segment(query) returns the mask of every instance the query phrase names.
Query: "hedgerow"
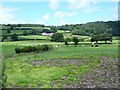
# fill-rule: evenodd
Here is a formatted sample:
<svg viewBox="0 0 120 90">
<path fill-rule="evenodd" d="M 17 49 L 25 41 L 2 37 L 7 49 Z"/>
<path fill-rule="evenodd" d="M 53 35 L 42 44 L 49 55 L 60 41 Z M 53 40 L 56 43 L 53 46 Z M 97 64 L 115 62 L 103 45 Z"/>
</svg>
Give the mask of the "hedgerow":
<svg viewBox="0 0 120 90">
<path fill-rule="evenodd" d="M 35 52 L 39 52 L 48 51 L 53 49 L 53 46 L 51 45 L 38 45 L 36 46 L 27 46 L 20 48 L 15 48 L 15 52 L 18 53 L 26 53 Z"/>
</svg>

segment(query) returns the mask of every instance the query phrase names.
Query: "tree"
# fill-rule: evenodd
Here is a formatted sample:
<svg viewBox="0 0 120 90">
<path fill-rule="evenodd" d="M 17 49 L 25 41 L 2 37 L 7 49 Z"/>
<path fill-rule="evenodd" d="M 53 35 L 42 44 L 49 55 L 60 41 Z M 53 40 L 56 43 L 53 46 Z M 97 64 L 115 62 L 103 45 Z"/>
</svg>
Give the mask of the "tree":
<svg viewBox="0 0 120 90">
<path fill-rule="evenodd" d="M 100 37 L 101 41 L 105 41 L 106 44 L 108 42 L 106 41 L 111 41 L 112 43 L 112 34 L 106 33 L 103 34 L 102 33 Z"/>
<path fill-rule="evenodd" d="M 51 36 L 51 41 L 56 42 L 63 42 L 64 41 L 64 37 L 62 33 L 56 33 Z"/>
<path fill-rule="evenodd" d="M 112 34 L 108 33 L 102 33 L 104 34 L 97 35 L 93 35 L 91 39 L 91 42 L 97 41 L 95 42 L 98 43 L 98 41 L 105 41 L 106 44 L 108 42 L 106 41 L 111 41 L 112 43 Z"/>
<path fill-rule="evenodd" d="M 75 45 L 78 45 L 79 39 L 77 37 L 73 37 L 73 41 Z"/>
<path fill-rule="evenodd" d="M 17 34 L 13 34 L 11 37 L 12 41 L 18 41 L 19 39 L 18 40 L 18 35 Z"/>
<path fill-rule="evenodd" d="M 3 43 L 6 38 L 7 40 L 7 35 L 3 35 L 2 37 L 2 41 Z"/>
<path fill-rule="evenodd" d="M 7 29 L 7 32 L 8 34 L 11 33 L 11 29 Z"/>
<path fill-rule="evenodd" d="M 24 30 L 26 31 L 23 31 L 23 35 L 25 36 L 28 35 L 28 31 Z"/>
<path fill-rule="evenodd" d="M 91 39 L 91 42 L 94 42 L 94 40 L 97 44 L 99 40 L 100 42 L 100 36 L 98 35 L 93 35 Z"/>
<path fill-rule="evenodd" d="M 5 39 L 7 39 L 7 35 L 5 35 L 1 36 Z"/>
</svg>

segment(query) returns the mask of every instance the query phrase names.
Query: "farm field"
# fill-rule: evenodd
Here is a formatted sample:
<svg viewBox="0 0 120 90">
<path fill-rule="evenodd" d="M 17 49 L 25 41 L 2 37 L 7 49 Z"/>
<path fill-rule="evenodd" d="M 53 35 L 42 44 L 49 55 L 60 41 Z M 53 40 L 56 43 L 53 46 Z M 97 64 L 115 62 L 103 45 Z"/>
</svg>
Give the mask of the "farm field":
<svg viewBox="0 0 120 90">
<path fill-rule="evenodd" d="M 32 35 L 26 34 L 28 35 L 24 35 L 23 32 L 24 30 L 11 30 L 11 33 L 7 33 L 7 30 L 3 30 L 1 38 L 0 46 L 1 50 L 0 56 L 2 63 L 0 63 L 1 67 L 0 68 L 2 76 L 3 76 L 0 82 L 5 88 L 87 88 L 97 88 L 95 87 L 102 88 L 118 88 L 118 59 L 120 58 L 118 54 L 118 36 L 113 36 L 112 39 L 112 43 L 109 39 L 106 43 L 105 40 L 98 40 L 98 44 L 96 40 L 95 39 L 92 43 L 91 39 L 94 35 L 93 36 L 89 35 L 81 35 L 72 34 L 72 32 L 65 32 L 64 30 L 60 30 L 58 29 L 54 35 L 59 34 L 54 39 L 49 35 L 42 35 L 42 34 L 39 30 L 44 29 L 40 27 L 31 27 L 33 30 L 33 32 L 38 29 L 37 34 L 32 33 Z M 13 38 L 18 38 L 18 40 L 13 40 L 12 38 L 13 34 L 18 34 L 16 35 L 18 36 Z M 78 42 L 79 43 L 75 44 L 74 39 L 74 37 L 78 38 Z M 27 50 L 28 46 L 31 51 L 24 51 L 23 47 Z M 50 45 L 52 49 L 45 49 Z M 25 27 L 21 27 L 21 29 L 30 28 L 30 27 Z M 51 30 L 53 33 L 52 29 L 45 29 L 42 31 Z M 57 38 L 57 39 L 61 41 L 55 41 L 53 40 Z M 7 34 L 7 38 L 3 36 Z M 41 45 L 46 46 L 46 48 Z M 38 51 L 40 50 L 38 49 L 42 50 L 44 51 Z M 110 36 L 108 35 L 107 39 Z M 32 51 L 32 50 L 36 50 L 37 51 Z M 67 39 L 67 43 L 66 45 L 66 41 Z M 98 37 L 102 38 L 101 36 Z M 3 41 L 1 40 L 4 39 Z M 42 47 L 41 49 L 40 46 Z M 21 50 L 22 52 L 19 51 Z"/>
<path fill-rule="evenodd" d="M 0 5 L 0 90 L 14 90 L 19 89 L 23 90 L 30 89 L 61 89 L 68 89 L 72 90 L 76 89 L 80 90 L 89 88 L 97 90 L 98 89 L 119 90 L 120 86 L 119 77 L 119 70 L 120 66 L 119 61 L 120 57 L 119 55 L 120 41 L 119 43 L 120 35 L 120 31 L 119 33 L 120 25 L 120 19 L 118 19 L 119 13 L 120 13 L 117 7 L 119 7 L 120 3 L 118 0 L 108 0 L 104 1 L 90 0 L 44 0 L 32 0 L 30 3 L 26 0 L 21 1 L 21 0 L 16 1 L 14 0 L 8 2 L 8 0 L 1 0 Z"/>
<path fill-rule="evenodd" d="M 111 59 L 116 63 L 117 63 L 118 53 L 118 41 L 116 40 L 113 41 L 113 44 L 103 44 L 98 46 L 100 47 L 91 47 L 91 42 L 79 42 L 79 45 L 76 47 L 73 46 L 75 45 L 71 45 L 67 46 L 60 42 L 59 43 L 47 41 L 47 40 L 32 40 L 28 41 L 24 41 L 8 42 L 2 42 L 1 41 L 0 46 L 2 46 L 2 53 L 4 56 L 4 62 L 6 67 L 5 74 L 6 76 L 5 87 L 11 88 L 10 87 L 14 88 L 19 87 L 33 87 L 44 88 L 48 88 L 73 87 L 71 86 L 77 87 L 81 87 L 78 83 L 82 82 L 83 79 L 87 77 L 83 77 L 88 73 L 91 74 L 92 72 L 90 71 L 94 70 L 99 69 L 101 64 L 101 60 L 103 60 L 106 58 L 111 60 Z M 32 53 L 26 54 L 28 53 L 22 54 L 15 54 L 15 48 L 19 47 L 35 45 L 37 44 L 49 44 L 53 45 L 54 48 L 55 49 L 50 51 L 41 53 Z M 110 66 L 106 66 L 116 71 L 117 68 L 110 64 Z M 97 76 L 95 81 L 99 81 L 101 77 L 97 78 Z M 56 47 L 56 45 L 60 45 L 60 48 Z M 112 87 L 116 87 L 115 83 Z M 116 76 L 115 81 L 117 78 Z"/>
</svg>

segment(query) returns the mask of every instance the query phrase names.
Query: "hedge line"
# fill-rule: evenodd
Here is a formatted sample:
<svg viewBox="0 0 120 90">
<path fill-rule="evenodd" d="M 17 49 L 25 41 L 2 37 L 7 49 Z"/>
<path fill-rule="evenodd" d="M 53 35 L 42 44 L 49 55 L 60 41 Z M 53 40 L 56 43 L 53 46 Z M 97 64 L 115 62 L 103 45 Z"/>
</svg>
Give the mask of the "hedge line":
<svg viewBox="0 0 120 90">
<path fill-rule="evenodd" d="M 35 52 L 39 52 L 48 51 L 53 49 L 53 46 L 51 45 L 38 45 L 36 46 L 27 46 L 20 48 L 15 48 L 15 52 L 18 53 L 26 53 Z"/>
</svg>

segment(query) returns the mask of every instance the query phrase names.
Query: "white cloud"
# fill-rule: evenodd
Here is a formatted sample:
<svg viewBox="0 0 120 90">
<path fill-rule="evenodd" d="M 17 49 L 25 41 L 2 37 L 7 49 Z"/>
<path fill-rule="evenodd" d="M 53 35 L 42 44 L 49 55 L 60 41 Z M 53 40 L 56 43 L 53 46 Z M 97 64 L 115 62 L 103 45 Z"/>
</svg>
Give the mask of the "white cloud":
<svg viewBox="0 0 120 90">
<path fill-rule="evenodd" d="M 86 13 L 92 13 L 98 10 L 100 8 L 98 6 L 94 6 L 97 4 L 97 0 L 68 0 L 69 4 L 70 2 L 69 9 L 71 9 L 80 10 Z"/>
<path fill-rule="evenodd" d="M 58 24 L 59 22 L 59 25 L 64 25 L 69 23 L 65 21 L 65 18 L 68 18 L 76 15 L 78 13 L 76 12 L 66 12 L 60 11 L 56 11 L 54 15 L 55 18 L 56 16 L 57 20 L 58 22 L 59 20 Z"/>
<path fill-rule="evenodd" d="M 62 21 L 61 19 L 60 24 L 63 25 L 67 24 L 63 19 Z"/>
<path fill-rule="evenodd" d="M 18 9 L 16 8 L 12 8 L 4 7 L 4 5 L 0 3 L 0 21 L 1 25 L 3 23 L 12 23 L 10 22 L 14 21 L 15 17 L 14 12 Z"/>
<path fill-rule="evenodd" d="M 50 14 L 46 14 L 42 16 L 43 17 L 39 19 L 34 22 L 34 23 L 41 24 L 49 24 L 48 21 L 50 17 Z"/>
<path fill-rule="evenodd" d="M 89 13 L 93 13 L 97 11 L 100 7 L 90 7 L 92 8 L 87 8 L 81 11 L 83 11 L 83 12 L 88 14 Z"/>
<path fill-rule="evenodd" d="M 0 24 L 13 24 L 24 23 L 28 23 L 24 20 L 20 20 L 16 19 L 15 14 L 16 11 L 20 9 L 18 8 L 13 8 L 4 6 L 1 2 L 0 5 Z"/>
<path fill-rule="evenodd" d="M 57 0 L 49 0 L 49 4 L 50 2 L 49 7 L 52 9 L 57 9 L 59 6 L 59 1 Z"/>
<path fill-rule="evenodd" d="M 61 20 L 64 16 L 64 13 L 61 11 L 57 11 L 54 16 L 57 17 L 59 17 Z"/>
<path fill-rule="evenodd" d="M 94 5 L 96 2 L 96 0 L 68 0 L 69 4 L 70 2 L 70 7 L 68 8 L 73 9 L 80 9 L 89 8 L 92 2 Z"/>
<path fill-rule="evenodd" d="M 54 15 L 56 17 L 62 19 L 65 17 L 71 17 L 77 14 L 75 13 L 77 12 L 68 12 L 56 11 Z"/>
<path fill-rule="evenodd" d="M 48 14 L 46 14 L 42 17 L 43 21 L 48 21 L 48 20 L 50 17 L 50 15 Z"/>
<path fill-rule="evenodd" d="M 119 13 L 118 8 L 120 11 L 120 6 L 115 6 L 117 7 L 111 8 L 110 9 L 112 13 L 111 16 L 112 14 L 112 19 L 114 20 L 118 20 L 119 18 L 118 19 L 118 15 L 120 12 Z"/>
</svg>

